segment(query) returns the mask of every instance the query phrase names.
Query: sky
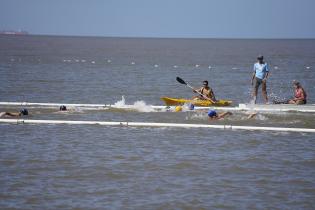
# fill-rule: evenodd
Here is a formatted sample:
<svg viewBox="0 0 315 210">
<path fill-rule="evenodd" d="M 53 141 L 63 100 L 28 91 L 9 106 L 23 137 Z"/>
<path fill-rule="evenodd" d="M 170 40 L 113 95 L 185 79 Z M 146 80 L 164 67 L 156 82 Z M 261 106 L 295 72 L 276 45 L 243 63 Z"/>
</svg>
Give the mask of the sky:
<svg viewBox="0 0 315 210">
<path fill-rule="evenodd" d="M 57 35 L 98 36 L 115 37 L 159 37 L 182 38 L 315 38 L 315 0 L 0 0 L 0 30 L 25 30 L 32 34 Z"/>
</svg>

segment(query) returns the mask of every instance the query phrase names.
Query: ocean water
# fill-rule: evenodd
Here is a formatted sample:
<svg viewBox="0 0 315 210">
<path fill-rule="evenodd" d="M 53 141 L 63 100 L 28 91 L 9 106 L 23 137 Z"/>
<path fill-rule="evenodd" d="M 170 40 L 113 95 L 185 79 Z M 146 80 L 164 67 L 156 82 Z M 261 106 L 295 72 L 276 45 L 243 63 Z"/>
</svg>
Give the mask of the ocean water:
<svg viewBox="0 0 315 210">
<path fill-rule="evenodd" d="M 203 129 L 112 127 L 77 125 L 22 125 L 0 124 L 0 209 L 196 209 L 315 209 L 315 163 L 314 134 L 279 132 L 262 132 Z M 76 109 L 63 114 L 56 110 L 30 108 L 30 119 L 86 120 L 220 124 L 315 128 L 314 114 L 292 113 L 260 113 L 253 119 L 248 120 L 245 113 L 237 113 L 226 119 L 215 122 L 209 122 L 204 112 L 152 112 L 143 104 L 162 105 L 161 96 L 191 98 L 193 94 L 190 89 L 176 82 L 175 77 L 179 76 L 198 88 L 206 78 L 218 98 L 232 100 L 234 104 L 250 102 L 252 66 L 258 54 L 263 54 L 270 66 L 271 74 L 268 83 L 268 92 L 270 99 L 285 99 L 293 96 L 292 80 L 300 81 L 308 94 L 308 103 L 315 104 L 315 40 L 234 40 L 212 39 L 165 39 L 33 36 L 0 36 L 0 101 L 21 101 L 36 102 L 114 104 L 124 97 L 127 104 L 137 104 L 142 107 L 142 111 L 101 110 L 84 110 Z M 1 106 L 0 111 L 18 111 L 21 107 Z M 261 93 L 258 100 L 262 104 Z"/>
</svg>

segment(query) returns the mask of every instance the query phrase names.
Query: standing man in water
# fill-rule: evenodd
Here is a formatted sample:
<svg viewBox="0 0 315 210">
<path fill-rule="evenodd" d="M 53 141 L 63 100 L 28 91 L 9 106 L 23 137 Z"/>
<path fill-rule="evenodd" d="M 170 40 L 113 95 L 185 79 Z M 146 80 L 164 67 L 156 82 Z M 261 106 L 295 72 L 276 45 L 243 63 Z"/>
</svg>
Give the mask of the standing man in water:
<svg viewBox="0 0 315 210">
<path fill-rule="evenodd" d="M 254 72 L 252 76 L 251 84 L 254 85 L 253 94 L 253 101 L 256 105 L 257 94 L 259 86 L 262 85 L 262 94 L 264 98 L 266 104 L 268 103 L 267 90 L 266 82 L 269 74 L 269 71 L 268 66 L 266 62 L 264 62 L 264 57 L 261 55 L 257 57 L 257 60 L 258 62 L 254 64 L 254 69 L 253 67 Z"/>
</svg>

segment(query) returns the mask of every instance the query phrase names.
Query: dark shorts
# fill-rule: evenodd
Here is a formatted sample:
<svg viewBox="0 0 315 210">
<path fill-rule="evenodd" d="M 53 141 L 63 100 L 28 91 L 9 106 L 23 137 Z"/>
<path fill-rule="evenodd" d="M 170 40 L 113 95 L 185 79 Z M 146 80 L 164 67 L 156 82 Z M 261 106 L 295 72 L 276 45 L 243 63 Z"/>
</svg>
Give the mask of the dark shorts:
<svg viewBox="0 0 315 210">
<path fill-rule="evenodd" d="M 258 88 L 263 82 L 263 80 L 256 77 L 255 78 L 255 88 Z"/>
</svg>

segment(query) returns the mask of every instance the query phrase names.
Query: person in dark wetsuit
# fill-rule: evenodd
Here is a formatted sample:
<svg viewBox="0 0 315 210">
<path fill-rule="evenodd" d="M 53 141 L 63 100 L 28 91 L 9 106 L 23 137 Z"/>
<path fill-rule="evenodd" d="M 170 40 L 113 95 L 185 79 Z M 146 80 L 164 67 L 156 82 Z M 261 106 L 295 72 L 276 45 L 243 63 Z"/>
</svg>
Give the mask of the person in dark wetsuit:
<svg viewBox="0 0 315 210">
<path fill-rule="evenodd" d="M 207 80 L 203 81 L 203 87 L 201 87 L 198 89 L 193 90 L 193 92 L 201 94 L 198 96 L 193 97 L 193 99 L 207 100 L 208 99 L 203 96 L 204 95 L 214 101 L 216 101 L 216 100 L 213 90 L 208 85 L 208 81 Z"/>
</svg>

